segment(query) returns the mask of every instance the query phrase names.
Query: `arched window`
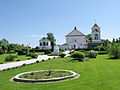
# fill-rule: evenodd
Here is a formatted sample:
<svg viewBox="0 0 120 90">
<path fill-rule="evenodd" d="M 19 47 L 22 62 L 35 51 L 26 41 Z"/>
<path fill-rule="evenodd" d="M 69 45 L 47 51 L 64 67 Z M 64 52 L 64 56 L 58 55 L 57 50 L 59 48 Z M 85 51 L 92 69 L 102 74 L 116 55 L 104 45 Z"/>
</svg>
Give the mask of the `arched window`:
<svg viewBox="0 0 120 90">
<path fill-rule="evenodd" d="M 95 34 L 95 40 L 98 40 L 98 34 Z"/>
<path fill-rule="evenodd" d="M 99 32 L 97 31 L 99 30 L 95 29 L 96 32 Z"/>
<path fill-rule="evenodd" d="M 47 44 L 48 46 L 48 41 Z"/>
<path fill-rule="evenodd" d="M 45 45 L 45 42 L 43 42 L 43 45 Z"/>
<path fill-rule="evenodd" d="M 40 43 L 40 46 L 42 46 L 42 43 Z"/>
<path fill-rule="evenodd" d="M 75 41 L 76 43 L 76 38 Z"/>
</svg>

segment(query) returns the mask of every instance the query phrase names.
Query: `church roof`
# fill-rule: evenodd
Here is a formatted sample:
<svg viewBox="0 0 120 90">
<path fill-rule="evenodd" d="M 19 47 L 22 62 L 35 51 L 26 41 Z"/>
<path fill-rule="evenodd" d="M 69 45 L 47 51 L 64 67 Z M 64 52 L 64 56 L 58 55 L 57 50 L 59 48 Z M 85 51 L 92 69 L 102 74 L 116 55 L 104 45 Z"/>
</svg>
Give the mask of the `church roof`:
<svg viewBox="0 0 120 90">
<path fill-rule="evenodd" d="M 40 41 L 42 40 L 46 40 L 50 41 L 47 37 L 43 37 Z"/>
<path fill-rule="evenodd" d="M 76 27 L 73 28 L 75 29 L 64 37 L 76 36 L 86 36 L 78 30 L 77 29 Z"/>
<path fill-rule="evenodd" d="M 99 28 L 99 26 L 95 23 L 93 27 L 91 28 Z"/>
</svg>

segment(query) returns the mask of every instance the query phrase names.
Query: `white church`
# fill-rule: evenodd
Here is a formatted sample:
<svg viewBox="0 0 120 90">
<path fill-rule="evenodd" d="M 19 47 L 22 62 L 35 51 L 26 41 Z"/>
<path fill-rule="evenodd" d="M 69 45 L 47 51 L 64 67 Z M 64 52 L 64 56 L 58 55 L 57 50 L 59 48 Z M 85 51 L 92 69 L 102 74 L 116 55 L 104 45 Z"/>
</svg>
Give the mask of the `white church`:
<svg viewBox="0 0 120 90">
<path fill-rule="evenodd" d="M 86 35 L 85 35 L 81 32 L 75 27 L 74 26 L 74 30 L 73 30 L 68 34 L 64 37 L 66 37 L 66 44 L 62 45 L 56 45 L 60 48 L 58 49 L 83 49 L 92 47 L 101 46 L 101 35 L 100 28 L 97 24 L 93 24 L 95 25 L 90 29 L 92 29 L 91 34 L 91 38 L 87 39 L 89 38 L 86 38 Z M 51 41 L 45 37 L 44 37 L 39 41 L 40 43 L 40 49 L 51 49 L 51 43 L 50 45 Z"/>
</svg>

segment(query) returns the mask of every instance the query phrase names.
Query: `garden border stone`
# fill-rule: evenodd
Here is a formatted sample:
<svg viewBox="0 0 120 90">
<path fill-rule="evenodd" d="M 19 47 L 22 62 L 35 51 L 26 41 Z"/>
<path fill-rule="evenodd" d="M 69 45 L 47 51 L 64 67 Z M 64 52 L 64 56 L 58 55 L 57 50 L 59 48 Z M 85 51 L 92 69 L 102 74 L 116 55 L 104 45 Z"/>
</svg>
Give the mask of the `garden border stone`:
<svg viewBox="0 0 120 90">
<path fill-rule="evenodd" d="M 64 71 L 72 73 L 72 75 L 68 76 L 55 78 L 49 79 L 29 79 L 19 78 L 20 75 L 21 77 L 21 75 L 33 72 L 47 71 L 49 70 L 41 70 L 37 71 L 25 72 L 17 75 L 11 79 L 9 80 L 11 81 L 18 82 L 31 83 L 39 83 L 37 82 L 41 83 L 39 82 L 44 83 L 50 82 L 63 81 L 75 79 L 80 77 L 80 75 L 72 71 L 68 70 L 54 70 L 57 71 Z"/>
</svg>

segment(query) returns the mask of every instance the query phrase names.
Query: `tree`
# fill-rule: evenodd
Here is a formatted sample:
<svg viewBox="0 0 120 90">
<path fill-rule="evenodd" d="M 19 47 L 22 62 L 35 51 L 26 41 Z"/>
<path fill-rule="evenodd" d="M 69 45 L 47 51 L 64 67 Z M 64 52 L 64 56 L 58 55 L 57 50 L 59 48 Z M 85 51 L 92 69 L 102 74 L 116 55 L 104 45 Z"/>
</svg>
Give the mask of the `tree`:
<svg viewBox="0 0 120 90">
<path fill-rule="evenodd" d="M 111 49 L 110 47 L 109 53 L 111 57 L 116 59 L 120 58 L 120 43 L 114 43 L 113 45 L 112 43 Z"/>
<path fill-rule="evenodd" d="M 53 33 L 47 33 L 47 38 L 51 41 L 52 51 L 53 51 L 55 45 L 55 41 L 56 41 L 54 37 Z"/>
<path fill-rule="evenodd" d="M 117 42 L 115 40 L 115 38 L 113 38 L 112 43 L 113 43 Z"/>
<path fill-rule="evenodd" d="M 0 46 L 6 53 L 8 50 L 9 42 L 5 39 L 2 39 L 0 42 Z"/>
<path fill-rule="evenodd" d="M 87 34 L 86 37 L 87 38 L 91 38 L 91 34 Z"/>
</svg>

